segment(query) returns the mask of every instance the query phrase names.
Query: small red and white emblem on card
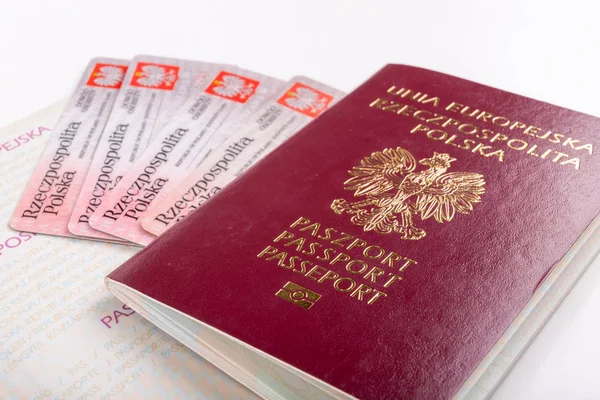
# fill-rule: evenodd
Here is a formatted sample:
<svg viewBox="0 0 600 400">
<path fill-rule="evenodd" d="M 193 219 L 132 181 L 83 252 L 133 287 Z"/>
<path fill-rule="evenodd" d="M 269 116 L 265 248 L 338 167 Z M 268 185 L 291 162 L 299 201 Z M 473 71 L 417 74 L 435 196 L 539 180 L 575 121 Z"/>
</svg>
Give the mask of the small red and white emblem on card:
<svg viewBox="0 0 600 400">
<path fill-rule="evenodd" d="M 277 101 L 279 104 L 300 112 L 312 118 L 317 117 L 321 112 L 325 110 L 333 99 L 333 97 L 301 83 L 297 82 Z"/>
<path fill-rule="evenodd" d="M 134 86 L 156 89 L 169 90 L 173 89 L 178 78 L 179 68 L 178 66 L 174 66 L 150 63 L 139 62 L 137 65 L 132 78 L 131 85 Z"/>
<path fill-rule="evenodd" d="M 128 67 L 119 65 L 98 63 L 95 66 L 87 82 L 87 86 L 94 86 L 98 87 L 119 89 L 121 86 Z"/>
<path fill-rule="evenodd" d="M 244 104 L 255 92 L 260 83 L 259 81 L 254 80 L 238 75 L 222 71 L 221 71 L 214 81 L 210 85 L 205 92 Z"/>
</svg>

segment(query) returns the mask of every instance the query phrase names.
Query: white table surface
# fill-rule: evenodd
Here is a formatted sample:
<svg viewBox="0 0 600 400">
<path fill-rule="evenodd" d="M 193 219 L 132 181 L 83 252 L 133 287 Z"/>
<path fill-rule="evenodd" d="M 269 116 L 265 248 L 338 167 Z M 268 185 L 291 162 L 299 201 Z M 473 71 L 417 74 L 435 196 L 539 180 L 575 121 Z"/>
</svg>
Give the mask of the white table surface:
<svg viewBox="0 0 600 400">
<path fill-rule="evenodd" d="M 127 58 L 140 53 L 231 63 L 284 79 L 302 73 L 348 92 L 386 63 L 405 63 L 441 71 L 591 114 L 600 115 L 600 25 L 597 1 L 456 0 L 452 1 L 312 1 L 222 1 L 37 0 L 3 0 L 0 6 L 0 127 L 68 95 L 88 59 L 100 55 Z M 523 399 L 599 399 L 600 392 L 600 264 L 598 260 L 588 270 L 494 395 L 494 400 Z"/>
</svg>

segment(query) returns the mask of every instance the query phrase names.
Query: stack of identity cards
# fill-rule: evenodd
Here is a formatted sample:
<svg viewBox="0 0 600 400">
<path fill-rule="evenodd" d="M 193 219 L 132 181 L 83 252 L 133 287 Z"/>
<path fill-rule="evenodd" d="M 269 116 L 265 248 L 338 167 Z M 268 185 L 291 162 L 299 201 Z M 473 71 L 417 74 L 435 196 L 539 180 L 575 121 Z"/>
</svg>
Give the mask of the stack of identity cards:
<svg viewBox="0 0 600 400">
<path fill-rule="evenodd" d="M 297 76 L 286 82 L 232 65 L 141 55 L 129 60 L 97 58 L 90 61 L 59 119 L 10 220 L 11 228 L 23 231 L 144 246 L 214 196 L 226 185 L 304 126 L 338 101 L 344 95 L 340 91 L 305 77 Z"/>
</svg>

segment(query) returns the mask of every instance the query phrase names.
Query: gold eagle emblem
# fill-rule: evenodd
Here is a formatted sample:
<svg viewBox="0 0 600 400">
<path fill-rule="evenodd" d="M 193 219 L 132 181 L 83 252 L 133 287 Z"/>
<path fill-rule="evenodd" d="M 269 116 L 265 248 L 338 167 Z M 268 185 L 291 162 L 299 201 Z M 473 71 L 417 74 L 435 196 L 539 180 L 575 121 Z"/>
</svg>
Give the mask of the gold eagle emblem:
<svg viewBox="0 0 600 400">
<path fill-rule="evenodd" d="M 335 199 L 331 205 L 332 210 L 338 214 L 348 213 L 352 215 L 351 220 L 355 225 L 362 226 L 365 231 L 374 231 L 381 234 L 398 233 L 403 240 L 420 240 L 427 234 L 424 230 L 413 225 L 413 215 L 420 215 L 422 221 L 433 216 L 437 222 L 452 221 L 456 213 L 469 214 L 473 209 L 473 204 L 481 201 L 481 196 L 485 191 L 485 180 L 482 174 L 463 172 L 446 172 L 455 159 L 448 154 L 435 152 L 431 158 L 423 158 L 418 163 L 429 168 L 416 173 L 417 162 L 410 152 L 403 148 L 398 147 L 373 153 L 362 160 L 359 166 L 355 166 L 349 173 L 352 177 L 344 182 L 344 189 L 354 191 L 354 197 L 366 196 L 365 200 L 351 203 L 344 199 Z"/>
</svg>

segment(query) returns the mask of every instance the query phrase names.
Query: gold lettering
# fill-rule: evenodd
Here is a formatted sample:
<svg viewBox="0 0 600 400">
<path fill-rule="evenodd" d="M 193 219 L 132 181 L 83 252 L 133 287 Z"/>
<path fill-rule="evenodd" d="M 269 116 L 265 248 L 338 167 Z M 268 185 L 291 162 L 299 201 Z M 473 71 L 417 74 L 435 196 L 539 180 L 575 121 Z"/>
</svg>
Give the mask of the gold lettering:
<svg viewBox="0 0 600 400">
<path fill-rule="evenodd" d="M 365 247 L 367 243 L 366 241 L 357 238 L 345 248 L 348 250 L 350 250 L 355 247 Z"/>
<path fill-rule="evenodd" d="M 486 129 L 483 129 L 481 132 L 476 135 L 476 137 L 480 139 L 484 139 L 484 140 L 489 138 L 490 134 L 493 134 L 494 132 L 490 130 Z"/>
<path fill-rule="evenodd" d="M 579 170 L 580 168 L 580 162 L 579 158 L 573 158 L 566 161 L 561 162 L 561 165 L 565 165 L 570 164 L 574 166 L 576 170 Z"/>
<path fill-rule="evenodd" d="M 356 285 L 356 282 L 350 278 L 346 277 L 343 277 L 336 280 L 333 285 L 336 290 L 342 292 L 348 292 L 352 290 L 353 290 Z M 344 282 L 349 282 L 350 284 L 351 285 L 346 288 L 344 288 L 340 287 L 340 284 Z"/>
<path fill-rule="evenodd" d="M 315 242 L 309 244 L 309 251 L 303 250 L 302 253 L 309 255 L 314 255 L 316 251 L 316 246 L 322 247 L 322 244 Z"/>
<path fill-rule="evenodd" d="M 411 258 L 404 257 L 405 263 L 400 267 L 399 271 L 402 272 L 410 265 L 415 264 L 417 264 L 417 261 L 410 259 Z"/>
<path fill-rule="evenodd" d="M 562 143 L 564 147 L 565 146 L 569 145 L 572 149 L 576 149 L 577 148 L 573 145 L 580 142 L 580 140 L 576 140 L 570 137 L 569 137 Z"/>
<path fill-rule="evenodd" d="M 288 260 L 288 265 L 282 265 L 284 268 L 289 269 L 294 269 L 296 260 L 300 261 L 301 259 L 300 257 L 296 256 L 291 256 Z"/>
<path fill-rule="evenodd" d="M 311 222 L 307 218 L 301 217 L 289 226 L 292 228 L 295 227 L 299 225 L 306 225 Z"/>
<path fill-rule="evenodd" d="M 460 112 L 462 115 L 466 115 L 470 117 L 474 117 L 481 112 L 479 109 L 475 109 L 473 110 L 469 113 L 466 112 L 468 112 L 470 108 L 469 106 L 465 106 Z"/>
<path fill-rule="evenodd" d="M 591 143 L 574 148 L 577 150 L 581 150 L 584 149 L 588 150 L 588 152 L 591 156 L 593 153 L 593 147 Z"/>
<path fill-rule="evenodd" d="M 366 257 L 372 259 L 378 259 L 382 257 L 385 252 L 385 250 L 379 246 L 375 245 L 370 245 L 364 249 L 363 254 Z M 377 253 L 378 254 L 374 255 L 369 254 L 371 249 L 376 249 Z"/>
<path fill-rule="evenodd" d="M 354 237 L 350 235 L 343 232 L 339 232 L 342 237 L 331 241 L 331 243 L 337 245 L 341 247 L 344 247 L 344 244 L 341 244 L 344 242 L 353 239 Z"/>
<path fill-rule="evenodd" d="M 311 231 L 311 236 L 316 236 L 317 232 L 318 233 L 320 226 L 320 224 L 318 223 L 313 223 L 313 224 L 300 228 L 299 230 L 303 232 L 306 231 Z"/>
<path fill-rule="evenodd" d="M 445 131 L 439 130 L 429 130 L 431 131 L 427 132 L 427 137 L 428 137 L 434 140 L 445 140 L 447 136 L 447 134 Z"/>
<path fill-rule="evenodd" d="M 272 241 L 277 242 L 278 242 L 283 239 L 284 240 L 292 239 L 294 236 L 295 235 L 291 233 L 286 231 L 284 231 L 279 235 Z"/>
<path fill-rule="evenodd" d="M 294 269 L 293 271 L 297 273 L 304 274 L 306 273 L 306 267 L 309 266 L 313 265 L 313 263 L 309 261 L 305 260 L 300 263 L 300 270 Z"/>
<path fill-rule="evenodd" d="M 331 238 L 331 233 L 333 232 L 337 232 L 337 230 L 333 228 L 326 228 L 325 231 L 325 236 L 319 235 L 320 236 L 316 236 L 320 239 L 326 240 L 330 240 Z"/>
<path fill-rule="evenodd" d="M 488 150 L 493 148 L 490 146 L 486 146 L 480 143 L 479 142 L 471 151 L 472 153 L 476 153 L 478 151 L 480 155 L 484 156 L 488 156 L 487 155 L 484 150 Z"/>
<path fill-rule="evenodd" d="M 386 294 L 375 289 L 373 289 L 374 294 L 375 293 L 368 302 L 366 303 L 370 305 L 374 303 L 381 297 L 387 297 L 387 294 Z"/>
<path fill-rule="evenodd" d="M 288 247 L 291 246 L 296 246 L 296 251 L 301 251 L 302 248 L 306 240 L 305 238 L 301 237 L 291 241 L 290 241 L 284 244 L 284 246 Z"/>
<path fill-rule="evenodd" d="M 405 89 L 403 88 L 396 90 L 396 86 L 394 85 L 393 85 L 386 91 L 390 94 L 398 95 L 402 94 L 402 93 Z"/>
<path fill-rule="evenodd" d="M 425 120 L 429 117 L 421 117 L 419 116 L 423 113 L 431 115 L 433 115 L 433 113 L 427 110 L 417 110 L 413 115 L 415 118 L 423 121 L 427 121 Z"/>
<path fill-rule="evenodd" d="M 488 119 L 493 117 L 493 115 L 487 112 L 483 111 L 476 117 L 477 120 L 481 119 L 485 122 L 489 122 Z"/>
<path fill-rule="evenodd" d="M 537 157 L 539 157 L 539 154 L 535 153 L 535 151 L 538 147 L 539 146 L 534 144 L 532 147 L 527 150 L 527 154 Z"/>
<path fill-rule="evenodd" d="M 521 129 L 525 128 L 526 126 L 527 125 L 523 123 L 518 121 L 514 121 L 510 126 L 509 129 L 512 130 L 516 128 Z"/>
<path fill-rule="evenodd" d="M 503 162 L 504 160 L 504 151 L 502 150 L 497 150 L 487 154 L 486 157 L 490 158 L 491 157 L 497 157 L 499 162 Z"/>
<path fill-rule="evenodd" d="M 547 139 L 552 133 L 552 131 L 547 131 L 546 133 L 540 136 L 535 136 L 538 138 L 543 139 Z"/>
<path fill-rule="evenodd" d="M 490 142 L 494 142 L 498 140 L 503 141 L 505 141 L 509 139 L 509 137 L 503 134 L 497 133 L 490 139 Z"/>
<path fill-rule="evenodd" d="M 395 262 L 400 260 L 404 258 L 403 257 L 393 252 L 391 252 L 383 258 L 381 262 L 382 264 L 386 264 L 390 267 L 393 267 Z"/>
<path fill-rule="evenodd" d="M 401 115 L 409 116 L 416 111 L 416 107 L 408 105 L 404 105 L 402 108 L 395 112 L 398 114 Z"/>
<path fill-rule="evenodd" d="M 385 288 L 387 288 L 397 281 L 402 280 L 402 277 L 399 276 L 391 273 L 387 273 L 390 277 L 383 286 Z"/>
<path fill-rule="evenodd" d="M 329 270 L 316 281 L 319 283 L 321 283 L 325 281 L 326 280 L 337 280 L 339 277 L 339 275 L 335 272 L 331 270 Z"/>
<path fill-rule="evenodd" d="M 359 274 L 364 272 L 364 271 L 368 269 L 369 266 L 363 261 L 359 260 L 351 260 L 346 266 L 346 270 L 351 273 L 355 274 Z M 357 264 L 361 266 L 359 270 L 356 270 L 352 268 L 352 266 Z"/>
<path fill-rule="evenodd" d="M 371 293 L 374 290 L 365 284 L 361 283 L 360 285 L 356 287 L 352 293 L 351 292 L 350 297 L 357 297 L 358 301 L 363 301 L 363 295 Z"/>
<path fill-rule="evenodd" d="M 391 102 L 387 105 L 382 106 L 384 107 L 378 107 L 384 111 L 392 112 L 396 113 L 399 108 L 404 105 L 397 103 Z"/>
<path fill-rule="evenodd" d="M 410 133 L 413 133 L 421 131 L 427 131 L 430 129 L 426 126 L 421 124 L 419 124 L 411 130 Z"/>
<path fill-rule="evenodd" d="M 453 112 L 457 112 L 458 111 L 462 108 L 464 107 L 464 105 L 456 102 L 451 102 L 445 109 L 445 110 Z"/>
<path fill-rule="evenodd" d="M 508 118 L 501 116 L 494 116 L 492 119 L 492 123 L 504 127 L 508 126 L 510 124 L 510 120 Z"/>
<path fill-rule="evenodd" d="M 540 157 L 540 158 L 544 159 L 548 158 L 546 157 L 552 153 L 552 150 L 550 149 L 546 150 Z"/>
<path fill-rule="evenodd" d="M 326 261 L 330 260 L 332 253 L 335 253 L 335 250 L 330 248 L 325 248 L 322 256 L 317 256 L 316 258 L 320 260 Z"/>
<path fill-rule="evenodd" d="M 433 106 L 437 107 L 438 106 L 440 102 L 440 98 L 438 97 L 426 97 L 429 95 L 425 95 L 419 99 L 419 102 L 423 104 L 433 103 Z"/>
<path fill-rule="evenodd" d="M 568 154 L 563 153 L 559 152 L 556 152 L 557 155 L 556 156 L 552 161 L 555 162 L 559 161 L 560 159 L 564 157 L 568 157 Z"/>
<path fill-rule="evenodd" d="M 257 256 L 259 258 L 265 255 L 269 255 L 276 254 L 278 251 L 278 249 L 272 246 L 267 246 L 265 249 L 260 252 Z"/>
<path fill-rule="evenodd" d="M 347 254 L 343 253 L 338 253 L 330 262 L 330 263 L 328 264 L 333 265 L 339 262 L 345 262 L 350 260 L 351 258 Z"/>
<path fill-rule="evenodd" d="M 426 122 L 431 123 L 438 126 L 442 125 L 438 122 L 444 121 L 444 118 L 446 117 L 436 114 L 434 114 L 434 116 L 430 118 L 427 119 Z"/>
<path fill-rule="evenodd" d="M 460 148 L 461 146 L 457 144 L 454 143 L 454 142 L 457 137 L 456 135 L 453 135 L 444 142 L 445 144 Z"/>
<path fill-rule="evenodd" d="M 415 101 L 417 101 L 420 96 L 421 98 L 421 92 L 416 92 L 412 90 L 408 89 L 407 89 L 402 93 L 401 97 L 403 98 L 408 97 L 412 100 Z"/>
<path fill-rule="evenodd" d="M 372 268 L 364 277 L 365 280 L 369 280 L 369 278 L 372 283 L 376 283 L 377 277 L 385 274 L 385 272 L 383 269 L 376 267 L 372 267 Z"/>
<path fill-rule="evenodd" d="M 318 265 L 314 265 L 305 275 L 306 277 L 310 279 L 317 280 L 312 274 L 316 272 L 318 274 L 317 277 L 319 277 L 319 275 L 323 276 L 323 273 L 318 270 L 321 269 L 325 272 L 328 270 Z"/>
<path fill-rule="evenodd" d="M 525 129 L 523 133 L 527 135 L 533 136 L 537 136 L 535 135 L 542 129 L 530 125 Z"/>
<path fill-rule="evenodd" d="M 449 118 L 440 126 L 445 127 L 446 127 L 450 125 L 452 126 L 456 126 L 460 125 L 460 121 L 456 120 L 452 118 Z"/>
<path fill-rule="evenodd" d="M 370 106 L 368 107 L 376 107 L 380 109 L 382 109 L 382 107 L 380 106 L 387 104 L 387 100 L 384 100 L 380 98 L 378 98 L 368 105 Z"/>
<path fill-rule="evenodd" d="M 550 142 L 555 143 L 560 143 L 564 137 L 564 135 L 559 133 L 554 133 L 552 139 L 549 139 Z"/>
<path fill-rule="evenodd" d="M 512 139 L 507 142 L 507 146 L 512 149 L 521 151 L 528 147 L 528 143 L 522 140 L 518 139 Z"/>
<path fill-rule="evenodd" d="M 278 260 L 278 265 L 280 266 L 284 266 L 284 263 L 286 258 L 288 254 L 287 252 L 281 252 L 279 253 L 265 259 L 268 261 L 274 260 Z"/>
<path fill-rule="evenodd" d="M 474 125 L 470 124 L 463 124 L 459 126 L 458 129 L 461 133 L 468 134 L 473 134 L 477 133 L 478 129 Z"/>
</svg>

